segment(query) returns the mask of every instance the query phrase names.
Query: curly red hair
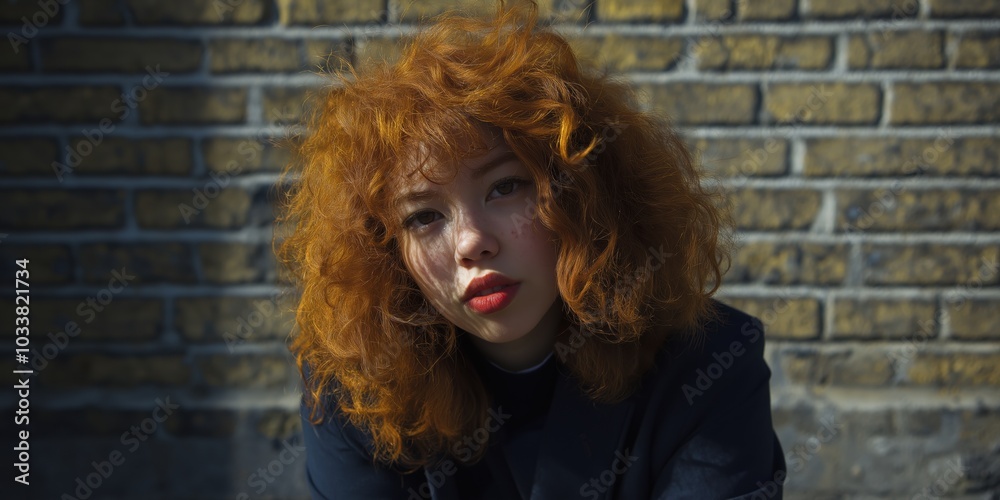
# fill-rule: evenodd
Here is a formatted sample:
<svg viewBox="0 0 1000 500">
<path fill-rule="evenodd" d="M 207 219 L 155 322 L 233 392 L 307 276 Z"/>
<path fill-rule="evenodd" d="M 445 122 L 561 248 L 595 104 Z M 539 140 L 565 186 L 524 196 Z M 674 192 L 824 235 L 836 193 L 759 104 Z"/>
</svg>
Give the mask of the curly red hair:
<svg viewBox="0 0 1000 500">
<path fill-rule="evenodd" d="M 499 128 L 508 145 L 530 171 L 537 187 L 537 205 L 531 214 L 558 235 L 558 287 L 565 306 L 560 343 L 582 329 L 593 335 L 562 360 L 587 394 L 598 402 L 615 402 L 627 396 L 667 338 L 689 338 L 712 313 L 711 302 L 728 262 L 728 218 L 718 193 L 704 187 L 684 142 L 659 118 L 639 111 L 628 85 L 582 67 L 565 39 L 539 23 L 534 1 L 512 6 L 500 2 L 495 15 L 484 19 L 447 12 L 412 38 L 395 64 L 383 64 L 361 73 L 349 66 L 315 104 L 304 134 L 295 141 L 295 161 L 285 167 L 281 177 L 296 176 L 277 220 L 291 228 L 276 250 L 301 295 L 296 311 L 297 332 L 290 345 L 305 382 L 305 398 L 314 424 L 324 419 L 323 397 L 332 394 L 341 412 L 373 438 L 375 460 L 416 469 L 452 449 L 451 445 L 483 424 L 491 400 L 456 339 L 461 332 L 428 305 L 403 263 L 397 238 L 402 228 L 393 212 L 389 180 L 412 172 L 414 155 L 420 151 L 426 164 L 443 164 L 485 147 L 479 123 Z M 666 258 L 651 261 L 650 249 Z"/>
</svg>

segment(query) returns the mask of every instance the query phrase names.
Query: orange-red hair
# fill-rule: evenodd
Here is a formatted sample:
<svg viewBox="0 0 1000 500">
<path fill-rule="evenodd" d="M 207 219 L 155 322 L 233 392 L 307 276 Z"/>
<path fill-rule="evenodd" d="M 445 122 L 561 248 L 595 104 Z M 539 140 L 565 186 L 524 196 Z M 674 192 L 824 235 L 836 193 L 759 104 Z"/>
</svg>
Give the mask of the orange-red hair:
<svg viewBox="0 0 1000 500">
<path fill-rule="evenodd" d="M 561 346 L 582 329 L 591 334 L 562 360 L 588 395 L 598 402 L 615 402 L 627 396 L 668 337 L 686 337 L 711 316 L 710 300 L 728 263 L 727 218 L 716 192 L 705 189 L 684 142 L 660 119 L 639 111 L 628 85 L 582 67 L 567 42 L 549 28 L 539 25 L 534 1 L 512 6 L 500 2 L 495 15 L 485 19 L 447 13 L 412 38 L 397 63 L 334 74 L 336 84 L 322 95 L 295 146 L 296 161 L 286 167 L 281 177 L 298 176 L 279 214 L 279 223 L 289 222 L 290 232 L 277 249 L 300 293 L 292 348 L 301 373 L 307 365 L 306 398 L 315 424 L 324 417 L 319 398 L 331 394 L 349 420 L 372 435 L 377 460 L 415 469 L 452 450 L 451 445 L 483 424 L 490 400 L 472 365 L 456 341 L 461 332 L 429 306 L 403 264 L 397 237 L 402 228 L 390 205 L 389 181 L 412 170 L 411 160 L 419 150 L 429 165 L 462 157 L 485 144 L 476 123 L 499 127 L 508 145 L 531 172 L 537 187 L 537 205 L 525 218 L 535 216 L 559 236 L 558 285 L 565 308 Z"/>
</svg>

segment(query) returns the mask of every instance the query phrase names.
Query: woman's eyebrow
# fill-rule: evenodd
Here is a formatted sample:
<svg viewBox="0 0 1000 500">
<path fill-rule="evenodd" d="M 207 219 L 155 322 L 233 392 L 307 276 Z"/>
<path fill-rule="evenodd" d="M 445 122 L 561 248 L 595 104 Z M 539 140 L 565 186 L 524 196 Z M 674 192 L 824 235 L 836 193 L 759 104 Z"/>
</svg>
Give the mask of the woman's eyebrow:
<svg viewBox="0 0 1000 500">
<path fill-rule="evenodd" d="M 516 155 L 511 151 L 507 151 L 488 161 L 476 169 L 472 170 L 471 175 L 472 179 L 478 179 L 497 167 L 509 161 L 516 160 Z M 397 197 L 397 203 L 400 204 L 408 202 L 418 202 L 430 199 L 436 198 L 438 194 L 434 191 L 429 190 L 409 191 Z"/>
</svg>

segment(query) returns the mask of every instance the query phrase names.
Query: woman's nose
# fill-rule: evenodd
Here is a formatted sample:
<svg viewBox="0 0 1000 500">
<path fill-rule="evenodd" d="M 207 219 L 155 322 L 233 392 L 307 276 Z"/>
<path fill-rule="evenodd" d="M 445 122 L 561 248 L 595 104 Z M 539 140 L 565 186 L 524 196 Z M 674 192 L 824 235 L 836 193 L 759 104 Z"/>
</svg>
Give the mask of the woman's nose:
<svg viewBox="0 0 1000 500">
<path fill-rule="evenodd" d="M 455 246 L 456 258 L 460 263 L 474 262 L 484 258 L 495 256 L 499 250 L 499 241 L 495 233 L 495 229 L 491 222 L 484 214 L 465 211 L 460 215 L 455 224 L 456 236 L 456 242 Z"/>
</svg>

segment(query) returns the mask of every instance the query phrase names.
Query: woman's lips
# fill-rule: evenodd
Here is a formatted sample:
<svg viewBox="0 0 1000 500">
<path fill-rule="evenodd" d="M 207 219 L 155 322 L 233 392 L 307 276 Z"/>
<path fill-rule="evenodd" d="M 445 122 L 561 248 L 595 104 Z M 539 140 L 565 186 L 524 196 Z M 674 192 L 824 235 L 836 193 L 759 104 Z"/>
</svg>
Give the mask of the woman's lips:
<svg viewBox="0 0 1000 500">
<path fill-rule="evenodd" d="M 513 300 L 519 289 L 520 283 L 508 285 L 495 292 L 486 295 L 473 297 L 466 302 L 467 307 L 480 314 L 489 314 L 503 309 Z"/>
</svg>

